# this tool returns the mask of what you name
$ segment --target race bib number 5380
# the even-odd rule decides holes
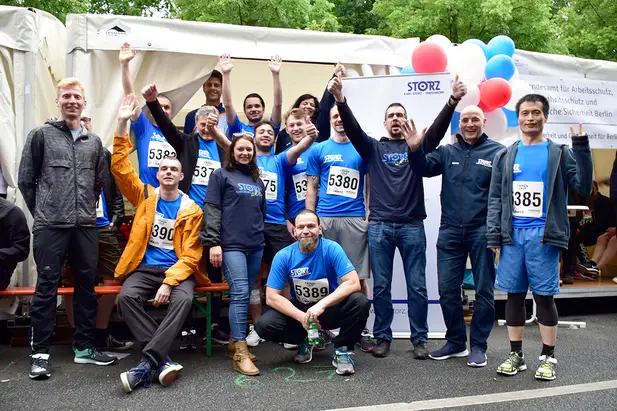
[[[327,194],[343,196],[354,199],[357,198],[360,179],[360,174],[358,170],[336,166],[331,166],[328,179]]]
[[[513,215],[517,217],[538,218],[542,217],[543,207],[543,197],[544,191],[543,182],[517,181],[513,181],[513,202],[514,208]]]

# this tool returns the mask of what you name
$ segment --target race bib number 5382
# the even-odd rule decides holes
[[[148,149],[148,167],[158,168],[162,159],[166,157],[171,156],[175,157],[176,153],[172,146],[168,143],[159,141],[152,140],[149,144]]]
[[[513,181],[513,202],[514,208],[513,215],[517,217],[538,218],[542,217],[543,207],[543,197],[544,191],[543,182],[529,181]]]

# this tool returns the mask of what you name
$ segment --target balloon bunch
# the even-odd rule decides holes
[[[467,93],[457,106],[452,123],[452,132],[457,132],[459,113],[468,105],[477,105],[482,109],[486,118],[485,133],[491,137],[496,138],[504,134],[507,128],[518,126],[515,110],[515,105],[521,97],[532,92],[531,85],[520,79],[513,59],[515,44],[512,39],[504,35],[496,36],[487,43],[477,39],[470,39],[455,47],[448,38],[442,35],[434,35],[415,47],[411,57],[411,65],[402,68],[401,74],[450,72],[453,77],[457,75],[467,84]]]

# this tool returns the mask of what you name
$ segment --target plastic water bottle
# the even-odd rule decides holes
[[[309,321],[308,324],[307,332],[308,336],[308,343],[311,345],[315,345],[319,344],[319,330],[316,322],[312,321]]]

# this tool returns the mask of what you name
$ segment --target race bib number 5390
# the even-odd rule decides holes
[[[542,217],[543,207],[543,197],[544,191],[543,182],[529,181],[513,181],[513,202],[514,208],[513,215],[517,217],[538,218]]]
[[[156,247],[165,249],[170,250],[174,250],[173,243],[175,219],[168,219],[161,216],[155,216],[154,222],[149,240],[149,244]]]

